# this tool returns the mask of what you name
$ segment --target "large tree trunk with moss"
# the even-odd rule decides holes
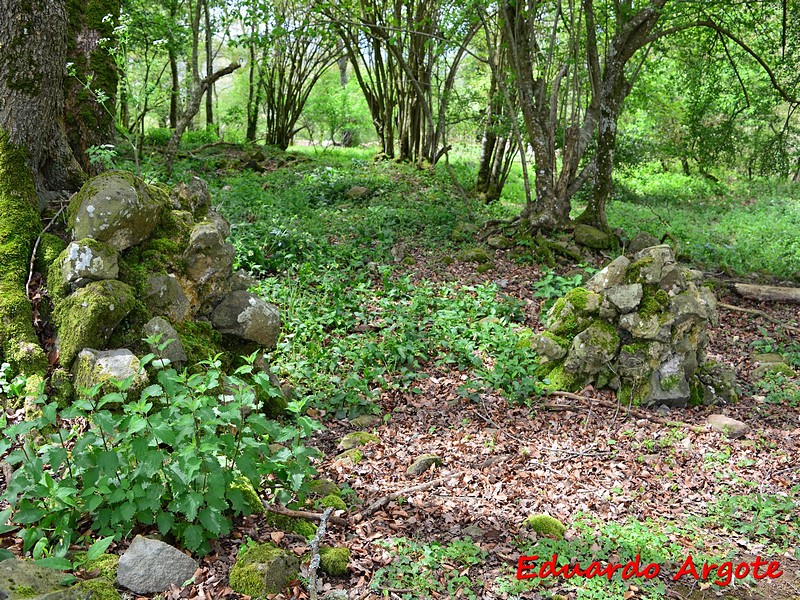
[[[16,371],[28,375],[29,391],[33,391],[43,379],[48,364],[33,327],[32,309],[27,292],[29,264],[35,241],[42,228],[39,212],[40,199],[46,199],[50,191],[77,190],[84,176],[68,144],[63,121],[64,98],[63,91],[67,44],[67,18],[64,0],[0,0],[0,263],[3,267],[0,277],[0,354]]]
[[[24,149],[28,156],[28,165],[32,171],[37,192],[41,195],[48,191],[73,190],[80,186],[83,174],[68,144],[63,121],[64,100],[63,89],[67,46],[66,25],[67,19],[64,0],[0,0],[0,129],[8,134],[11,143]]]
[[[69,143],[74,155],[83,169],[91,175],[98,174],[89,161],[88,148],[113,143],[115,131],[116,98],[118,81],[117,67],[110,51],[110,45],[120,12],[120,0],[68,0],[68,61],[73,64],[75,75],[67,78],[66,87],[65,124]]]

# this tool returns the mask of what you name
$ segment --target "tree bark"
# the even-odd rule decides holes
[[[203,0],[204,10],[205,32],[206,75],[206,79],[210,79],[213,75],[214,71],[213,66],[213,35],[211,27],[210,9],[208,0]],[[206,128],[211,130],[214,126],[214,114],[213,103],[214,85],[212,82],[206,95]]]
[[[90,164],[87,151],[89,147],[113,143],[115,136],[115,122],[118,75],[116,63],[110,51],[109,43],[113,38],[121,7],[120,0],[68,0],[68,59],[73,65],[75,76],[66,78],[65,126],[69,144],[82,169],[91,175],[97,174],[98,168]],[[99,42],[104,39],[108,41],[104,45]]]
[[[83,174],[68,143],[64,125],[64,81],[67,46],[67,14],[64,0],[0,0],[0,130],[8,134],[10,144],[24,148],[33,176],[36,189],[41,198],[49,191],[75,190],[82,184]]]

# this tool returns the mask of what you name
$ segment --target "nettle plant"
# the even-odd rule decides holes
[[[97,535],[121,539],[138,526],[156,526],[162,535],[173,538],[193,552],[207,554],[212,540],[231,531],[233,515],[252,513],[254,497],[248,486],[265,491],[268,500],[283,503],[304,498],[304,483],[315,471],[311,462],[317,451],[302,445],[301,440],[321,425],[302,414],[305,403],[296,401],[288,406],[296,418],[289,426],[266,418],[259,409],[265,397],[279,393],[267,374],[254,369],[255,353],[231,375],[222,374],[218,358],[200,363],[198,373],[178,372],[165,361],[148,354],[141,362],[156,369],[157,382],[144,389],[137,399],[130,397],[130,380],[118,383],[116,391],[100,396],[99,386],[85,391],[71,406],[62,409],[42,395],[38,398],[40,417],[10,426],[0,444],[0,456],[11,450],[6,460],[16,471],[3,497],[12,506],[11,522],[19,527],[25,553],[31,551],[35,558],[64,556],[89,521]],[[279,442],[283,447],[273,452],[269,446]]]

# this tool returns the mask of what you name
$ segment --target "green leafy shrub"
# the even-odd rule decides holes
[[[207,553],[210,541],[231,531],[231,516],[252,510],[236,480],[243,476],[258,490],[266,483],[271,500],[285,503],[296,497],[303,499],[305,478],[315,473],[310,460],[316,453],[299,442],[320,425],[301,414],[304,404],[294,401],[288,408],[297,414],[296,423],[287,426],[267,419],[261,412],[255,388],[269,386],[269,376],[252,368],[256,354],[230,376],[221,372],[219,360],[203,362],[199,373],[178,373],[172,368],[161,368],[154,362],[157,382],[146,388],[138,399],[128,397],[129,381],[119,383],[119,390],[98,398],[98,386],[89,390],[64,411],[42,395],[38,400],[41,417],[9,427],[0,443],[0,454],[15,446],[6,461],[18,469],[4,497],[14,509],[10,520],[23,529],[19,532],[25,553],[44,540],[52,556],[63,556],[76,538],[80,522],[88,517],[98,535],[122,538],[136,525],[157,525],[161,534],[173,536],[192,552]],[[271,442],[286,446],[275,454],[269,448]],[[122,405],[122,412],[111,412],[107,406]],[[146,364],[154,358],[150,354],[141,361]]]
[[[144,137],[144,143],[148,145],[164,147],[168,144],[172,134],[172,130],[168,128],[153,128],[146,131]]]

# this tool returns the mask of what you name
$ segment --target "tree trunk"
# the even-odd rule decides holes
[[[48,364],[33,327],[32,310],[27,291],[28,267],[35,240],[42,229],[38,208],[49,191],[76,190],[84,177],[68,144],[63,121],[64,97],[64,70],[67,48],[67,15],[64,1],[48,0],[0,0],[0,263],[4,266],[0,275],[0,354],[16,371],[28,376],[27,393],[32,395],[43,381]]]
[[[199,111],[204,94],[206,94],[210,87],[215,82],[222,77],[231,73],[241,66],[239,63],[231,63],[230,65],[214,73],[208,78],[198,81],[189,99],[185,110],[178,122],[178,124],[169,141],[165,153],[165,165],[166,177],[170,176],[175,158],[182,135],[187,128],[189,124]]]
[[[170,92],[169,128],[176,129],[177,125],[179,111],[180,85],[178,63],[178,49],[176,46],[177,42],[172,34],[172,28],[169,29],[168,50],[171,77]],[[177,19],[178,9],[178,2],[174,1],[170,3],[170,23],[175,23]]]
[[[206,78],[209,79],[213,76],[213,38],[211,24],[209,4],[208,0],[204,0],[205,40],[206,66]],[[212,82],[206,96],[206,129],[213,129],[214,125],[214,119],[213,98],[214,86]]]
[[[64,127],[64,66],[66,62],[67,40],[66,30],[67,18],[64,0],[28,0],[24,2],[12,0],[0,0],[0,131],[7,132],[11,145],[20,146],[26,151],[37,191],[41,197],[48,191],[75,190],[82,184],[83,174],[70,149]]]
[[[82,169],[91,175],[97,174],[98,166],[91,165],[87,151],[89,147],[113,143],[115,135],[116,100],[118,81],[117,67],[108,42],[101,44],[100,40],[112,40],[120,12],[120,0],[68,0],[68,59],[73,65],[75,76],[66,78],[65,126],[69,144]]]
[[[760,302],[775,302],[800,304],[800,288],[793,288],[773,286],[765,286],[739,283],[735,283],[733,286],[736,292],[743,297],[752,300]]]

